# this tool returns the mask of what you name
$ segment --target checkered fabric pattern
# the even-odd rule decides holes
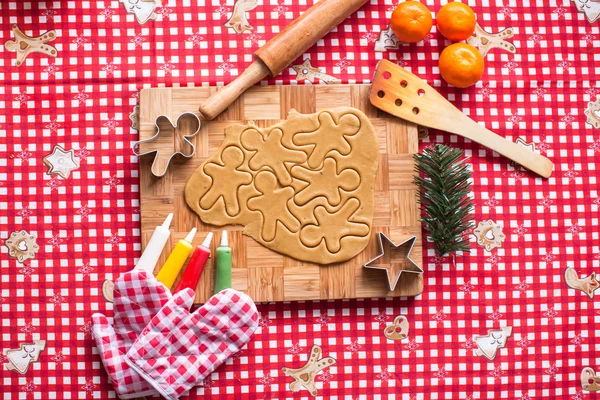
[[[424,240],[425,293],[415,298],[259,304],[259,327],[252,341],[189,393],[189,399],[310,399],[308,391],[290,392],[291,379],[280,368],[301,368],[307,361],[313,344],[337,363],[316,375],[317,396],[328,399],[592,399],[596,394],[582,391],[580,375],[583,368],[600,369],[597,333],[600,329],[598,302],[564,284],[564,269],[573,266],[581,278],[599,270],[600,132],[583,112],[599,99],[600,26],[576,8],[585,2],[589,11],[595,2],[582,0],[462,0],[473,8],[482,27],[492,33],[512,26],[516,55],[494,48],[486,57],[485,77],[476,86],[461,91],[442,82],[436,61],[447,43],[434,27],[426,41],[378,53],[373,46],[399,0],[372,0],[297,60],[295,66],[309,57],[313,66],[345,83],[369,83],[378,60],[387,58],[421,76],[463,111],[488,128],[512,140],[521,138],[556,163],[552,178],[544,180],[511,165],[506,159],[473,143],[445,133],[433,132],[421,144],[444,143],[464,149],[473,167],[474,222],[491,219],[503,227],[504,246],[489,253],[472,241],[470,253],[439,259]],[[253,52],[313,4],[313,0],[263,0],[246,15],[253,29],[240,34],[224,26],[234,10],[234,0],[162,0],[155,19],[141,25],[117,0],[63,1],[0,1],[0,302],[1,350],[19,348],[20,344],[46,339],[46,348],[25,375],[0,368],[0,390],[6,399],[110,399],[116,396],[92,336],[91,314],[101,312],[108,316],[114,306],[101,296],[101,283],[129,270],[141,253],[138,164],[129,147],[139,137],[129,118],[143,87],[220,85],[232,81],[251,61]],[[12,23],[31,37],[55,30],[56,57],[32,52],[18,68],[15,54],[2,45],[13,38]],[[474,355],[473,338],[503,326],[512,326],[512,335],[493,360]],[[3,240],[22,229],[37,236],[38,254],[23,263],[9,257]],[[42,161],[57,145],[74,152],[81,165],[66,178],[50,174]],[[401,313],[409,322],[408,339],[391,342],[382,331]],[[262,84],[307,84],[291,68]],[[420,0],[435,13],[448,0]]]
[[[151,320],[171,298],[171,292],[150,273],[137,271],[133,271],[122,274],[115,282],[114,295],[114,323],[110,324],[109,319],[101,313],[92,314],[93,334],[102,361],[117,394],[122,399],[129,399],[158,394],[142,377],[129,367],[125,361],[125,355],[142,331]]]
[[[203,382],[205,378],[248,343],[258,326],[258,312],[254,303],[250,297],[233,289],[226,289],[213,296],[202,306],[194,312],[190,312],[195,296],[194,290],[186,289],[174,296],[154,317],[128,351],[125,360],[134,369],[158,390],[162,396],[170,400],[177,399],[188,392],[192,387]]]

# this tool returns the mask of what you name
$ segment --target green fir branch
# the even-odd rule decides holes
[[[418,174],[413,181],[419,188],[419,202],[423,216],[421,220],[424,224],[431,240],[434,244],[436,252],[440,257],[457,251],[470,252],[469,240],[463,233],[468,229],[474,227],[473,222],[469,219],[469,215],[473,208],[472,201],[468,195],[471,191],[470,179],[471,175],[467,165],[464,161],[462,150],[438,144],[430,148],[425,149],[422,154],[414,154],[415,170]]]

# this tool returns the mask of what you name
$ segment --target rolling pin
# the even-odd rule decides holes
[[[222,112],[250,87],[268,76],[275,76],[294,61],[319,40],[369,0],[320,0],[294,21],[281,32],[271,39],[261,48],[254,53],[255,61],[238,77],[206,100],[198,109],[206,120],[212,120]]]

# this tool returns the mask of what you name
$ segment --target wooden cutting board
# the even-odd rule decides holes
[[[195,226],[199,230],[193,245],[199,245],[209,231],[215,232],[215,238],[220,238],[221,228],[203,224],[197,215],[188,208],[184,196],[184,189],[188,178],[202,162],[218,149],[223,139],[226,125],[254,120],[261,128],[283,121],[292,107],[301,113],[314,113],[325,109],[343,106],[357,107],[370,118],[379,140],[380,158],[376,183],[374,220],[370,243],[363,252],[347,262],[325,266],[299,261],[272,251],[243,235],[241,226],[227,226],[233,253],[233,288],[246,292],[257,302],[354,298],[414,296],[423,291],[423,274],[402,274],[395,291],[390,292],[385,271],[362,268],[363,264],[378,255],[377,232],[384,232],[396,244],[413,235],[418,238],[409,257],[422,268],[422,251],[421,228],[415,188],[412,182],[414,176],[412,155],[418,151],[418,137],[417,126],[377,110],[368,103],[370,85],[324,85],[320,86],[262,86],[251,88],[214,121],[202,121],[200,132],[192,140],[196,147],[194,158],[187,159],[178,156],[173,159],[166,174],[161,178],[154,177],[150,171],[153,155],[140,156],[141,233],[143,249],[149,240],[156,226],[161,224],[167,214],[173,212],[172,235],[155,270],[156,274],[178,240],[182,239]],[[155,118],[161,114],[170,117],[173,122],[183,112],[197,112],[199,104],[218,89],[208,88],[170,88],[142,89],[140,96],[140,140],[150,138],[156,133]],[[198,285],[196,302],[204,302],[212,293],[214,275],[213,258],[208,261]],[[213,242],[213,252],[219,243]],[[166,144],[166,150],[174,148]]]

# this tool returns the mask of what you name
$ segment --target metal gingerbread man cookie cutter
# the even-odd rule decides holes
[[[199,117],[193,113],[188,112],[180,115],[177,119],[177,125],[173,124],[170,118],[164,115],[158,116],[155,121],[156,130],[156,134],[150,138],[138,141],[133,144],[133,151],[138,156],[143,156],[148,154],[155,153],[155,157],[151,167],[151,173],[157,177],[161,177],[165,175],[172,160],[176,155],[180,155],[186,158],[191,158],[195,153],[196,149],[194,144],[189,140],[199,132],[201,124]]]

